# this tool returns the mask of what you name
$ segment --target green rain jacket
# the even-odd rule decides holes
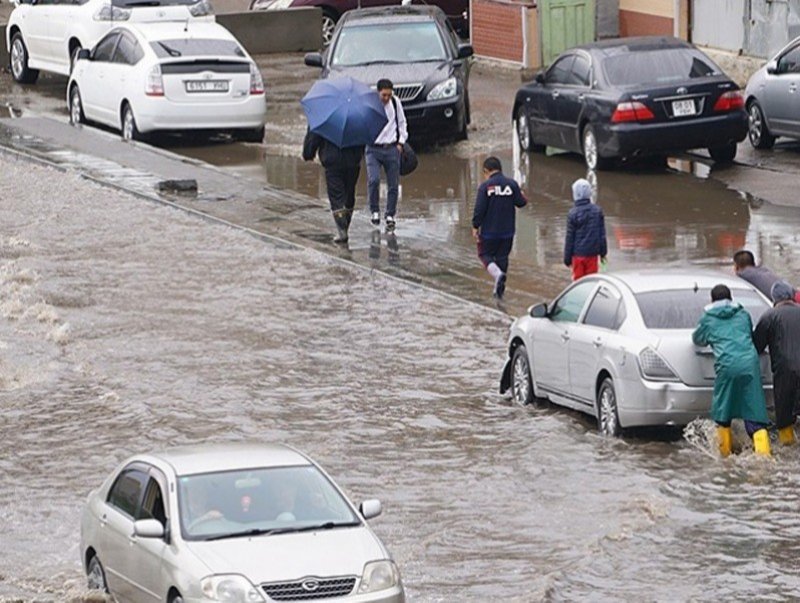
[[[718,302],[708,305],[693,334],[693,342],[699,346],[711,345],[715,358],[715,379],[711,414],[714,421],[721,423],[727,423],[737,418],[765,424],[769,422],[761,379],[759,358],[752,340],[752,323],[749,313],[739,304],[726,301],[724,303]]]

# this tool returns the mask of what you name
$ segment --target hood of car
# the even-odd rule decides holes
[[[397,64],[378,64],[359,66],[331,67],[328,77],[332,78],[344,76],[348,76],[374,87],[380,78],[389,78],[395,86],[409,84],[435,84],[445,80],[452,74],[452,68],[449,60],[440,62],[409,63]]]
[[[279,581],[291,581],[311,576],[320,578],[346,575],[361,576],[365,563],[387,557],[384,549],[368,528],[360,526],[321,531],[268,535],[246,538],[236,538],[207,542],[186,542],[187,547],[216,574],[233,573],[244,575],[254,584]]]

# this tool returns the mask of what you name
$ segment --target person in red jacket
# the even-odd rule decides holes
[[[603,210],[599,206],[591,202],[592,186],[586,179],[577,179],[572,186],[574,206],[569,212],[567,220],[567,231],[564,252],[564,264],[572,269],[572,277],[575,281],[585,275],[598,272],[598,256],[604,261],[607,254],[607,243]]]

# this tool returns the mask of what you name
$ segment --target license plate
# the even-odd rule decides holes
[[[678,117],[696,115],[696,109],[695,104],[693,100],[680,100],[678,101],[673,101],[672,106],[673,116]]]
[[[187,93],[204,92],[228,92],[229,88],[229,83],[225,80],[190,80],[185,82],[185,88]]]

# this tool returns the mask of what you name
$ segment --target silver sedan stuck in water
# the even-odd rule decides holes
[[[274,445],[222,444],[209,446],[176,448],[159,453],[133,456],[123,463],[89,496],[81,521],[81,550],[90,588],[108,591],[119,601],[163,601],[169,603],[223,601],[233,603],[327,599],[341,601],[402,603],[405,597],[398,570],[389,553],[365,521],[381,513],[379,500],[364,501],[358,511],[318,465],[292,448]]]
[[[709,416],[714,380],[714,358],[710,348],[699,348],[693,344],[691,334],[710,299],[710,289],[719,283],[730,287],[734,299],[748,309],[754,324],[770,306],[768,300],[747,282],[738,278],[708,271],[669,271],[664,270],[594,274],[571,284],[550,304],[537,304],[511,325],[507,360],[501,380],[500,393],[510,390],[515,401],[524,405],[543,398],[597,417],[599,430],[609,436],[619,436],[623,428],[642,426],[685,425],[695,418]],[[763,383],[767,384],[767,400],[771,404],[771,373],[765,355],[761,363]]]

